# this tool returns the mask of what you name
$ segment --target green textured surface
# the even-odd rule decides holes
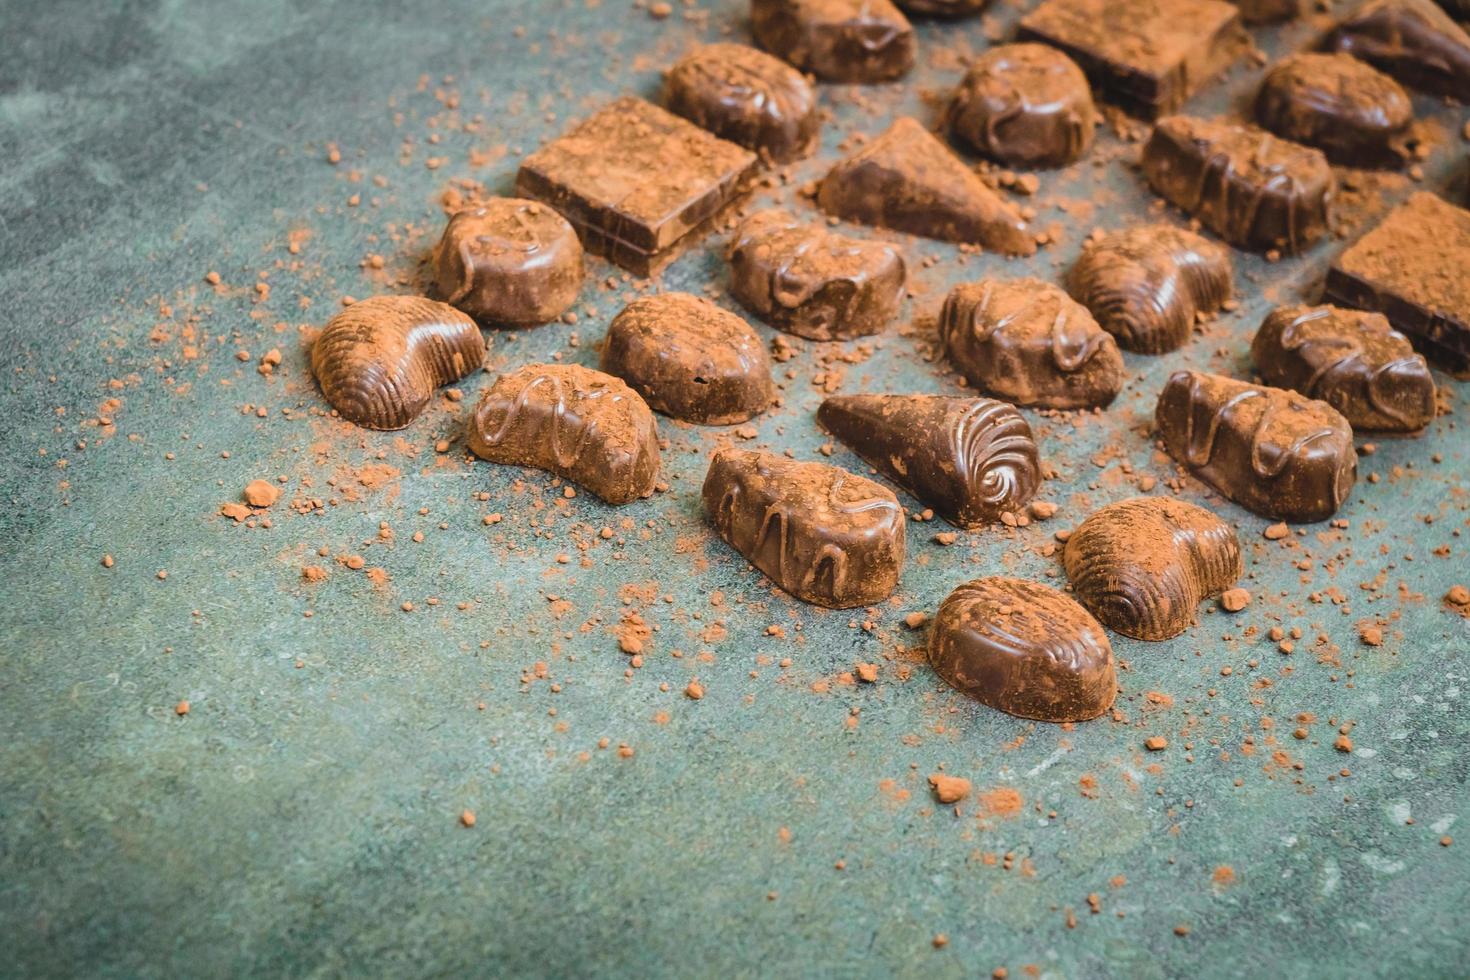
[[[694,40],[745,35],[742,2],[698,2],[705,19],[654,21],[626,0],[407,4],[220,0],[45,4],[0,0],[0,307],[4,312],[0,498],[0,973],[157,976],[242,974],[973,975],[1034,964],[1044,976],[1463,976],[1469,939],[1470,838],[1440,847],[1467,805],[1470,628],[1440,607],[1449,585],[1469,579],[1470,473],[1462,386],[1449,381],[1451,411],[1418,440],[1379,440],[1338,529],[1311,527],[1290,551],[1261,537],[1266,522],[1184,484],[1240,527],[1255,603],[1233,618],[1206,606],[1195,630],[1157,646],[1117,638],[1126,722],[1098,721],[1066,732],[963,703],[912,657],[923,637],[900,622],[969,577],[1002,571],[1045,579],[1057,565],[1036,553],[1055,530],[1173,470],[1153,454],[1147,424],[1161,380],[1184,363],[1245,374],[1246,340],[1272,299],[1313,298],[1334,242],[1276,266],[1238,255],[1242,307],[1175,355],[1127,358],[1132,378],[1112,411],[1084,421],[1028,413],[1057,476],[1043,492],[1063,508],[1051,523],[931,542],[943,525],[910,523],[910,562],[897,597],[871,617],[806,608],[779,594],[703,529],[696,496],[706,453],[732,433],[662,424],[669,492],[615,512],[585,495],[566,501],[546,477],[433,454],[434,439],[458,439],[457,407],[441,402],[402,436],[358,433],[320,416],[296,325],[321,322],[347,296],[404,288],[443,220],[436,198],[456,176],[508,189],[518,154],[620,91],[655,92],[658,71]],[[990,270],[1055,277],[1092,226],[1120,227],[1150,203],[1135,171],[1118,161],[1045,175],[1034,203],[1047,223],[1061,201],[1096,203],[1057,244],[1030,260],[958,259],[952,247],[905,242],[920,294],[904,315],[922,321],[949,284]],[[980,22],[921,27],[925,63],[906,87],[823,90],[837,122],[780,197],[821,172],[848,131],[874,132],[959,77],[935,45],[985,47]],[[846,372],[843,390],[957,390],[914,330],[891,331]],[[611,271],[597,263],[584,298],[598,314],[493,343],[497,366],[564,355],[585,364],[619,300],[594,285]],[[811,422],[824,347],[801,345],[781,409],[760,420],[757,444],[812,458],[825,440]],[[941,764],[984,789],[1014,787],[1026,803],[1019,816],[981,819],[932,804],[923,780]],[[1442,127],[1423,185],[1463,196],[1465,112],[1417,99]],[[290,498],[341,496],[327,478],[382,454],[403,476],[309,517],[288,511]],[[216,515],[250,478],[288,476],[269,529],[239,526]],[[631,680],[611,627],[632,608],[660,629]],[[726,281],[713,249],[685,256],[664,277],[668,289]],[[1191,107],[1214,111],[1245,98],[1260,74],[1240,67]],[[320,546],[389,570],[386,588],[313,555]],[[882,665],[878,684],[810,689],[863,660]],[[1321,24],[1257,35],[1274,52],[1307,45]],[[1329,718],[1356,723],[1352,758],[1334,752]],[[1305,630],[1289,658],[1263,636],[1275,624]],[[197,314],[199,358],[183,359],[180,322]],[[1361,646],[1357,626],[1383,617],[1384,645]],[[271,345],[286,355],[274,380],[253,369]],[[108,397],[121,399],[110,438],[93,421]],[[1268,734],[1304,768],[1273,766]],[[252,304],[249,286],[269,268],[270,298]],[[326,583],[303,584],[302,564],[329,565]],[[1301,711],[1317,716],[1305,742],[1290,737]],[[291,228],[311,230],[299,257],[285,249]],[[434,98],[438,87],[462,93],[457,115]],[[985,864],[983,853],[1015,854],[1013,871]],[[1148,734],[1170,736],[1167,753],[1142,752]],[[626,517],[635,522],[609,542],[595,532]],[[680,693],[696,675],[708,691],[697,704]],[[359,265],[370,252],[387,257],[383,274]],[[472,168],[470,150],[509,149]],[[550,679],[520,680],[541,659]],[[468,379],[464,407],[489,378]],[[659,598],[619,596],[628,582]],[[371,544],[385,520],[395,541]]]

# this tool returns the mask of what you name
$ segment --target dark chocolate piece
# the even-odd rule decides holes
[[[1431,0],[1372,0],[1343,20],[1326,39],[1327,50],[1346,52],[1371,64],[1409,86],[1424,91],[1463,100],[1470,94],[1470,36]]]
[[[886,131],[834,167],[821,183],[817,201],[828,213],[860,223],[875,225],[935,239],[979,245],[1009,255],[1032,255],[1037,245],[1020,215],[927,129],[910,117],[899,117]]]
[[[1098,717],[1111,707],[1118,691],[1112,649],[1102,625],[1084,608],[1068,596],[1046,585],[1014,578],[990,577],[967,582],[954,590],[941,605],[931,628],[928,652],[930,665],[953,687],[987,705],[1018,717],[1056,723],[1079,722]]]
[[[1413,107],[1408,95],[1397,82],[1360,60],[1343,53],[1301,53],[1286,58],[1268,72],[1258,92],[1254,111],[1261,126],[1281,137],[1318,148],[1334,163],[1355,167],[1402,167],[1408,158],[1404,142],[1413,121]]]
[[[1416,193],[1334,261],[1327,275],[1325,299],[1338,304],[1383,313],[1396,328],[1409,336],[1416,348],[1437,365],[1460,378],[1470,378],[1470,248],[1470,212],[1450,204],[1430,192]]]
[[[474,455],[494,463],[534,467],[575,482],[610,504],[621,504],[652,495],[658,476],[660,459],[655,418],[642,398],[618,378],[575,364],[531,364],[500,376],[482,397],[470,421],[467,442]]]
[[[1470,0],[1438,0],[1438,5],[1453,19],[1461,24],[1470,23]]]
[[[1068,56],[1046,45],[1025,43],[996,46],[977,58],[958,87],[948,110],[947,119],[951,132],[984,156],[1021,167],[1058,167],[1079,159],[1091,145],[1097,116],[1088,80],[1079,67]]]
[[[725,43],[703,45],[677,63],[669,72],[665,84],[665,99],[670,110],[725,139],[763,154],[775,163],[787,163],[807,155],[816,144],[820,128],[816,96],[805,76],[780,60],[747,45]]]
[[[573,224],[587,249],[643,276],[661,269],[737,197],[758,166],[755,155],[641,99],[626,97],[616,100],[562,136],[524,158],[516,178],[517,194],[549,203]]]
[[[905,488],[951,524],[971,529],[999,520],[1003,513],[1019,514],[1033,496],[1041,480],[1038,450],[1027,421],[1012,405],[994,399],[931,395],[864,394],[827,397],[818,410],[818,420],[828,432],[840,439],[892,481]]]
[[[551,207],[535,201],[494,197],[456,213],[450,220],[433,257],[437,289],[446,301],[478,319],[495,325],[528,326],[546,323],[562,315],[578,297],[583,279],[583,250],[574,228]]]
[[[829,82],[872,83],[895,80],[908,73],[914,64],[916,44],[911,24],[890,0],[751,0],[752,34],[761,46],[799,68]]]
[[[1267,384],[1291,389],[1335,407],[1356,430],[1415,432],[1424,428],[1436,416],[1435,384],[1424,358],[1414,352],[1408,338],[1393,330],[1383,315],[1327,305],[1281,307],[1269,314],[1253,339],[1251,353],[1258,372]]]
[[[941,19],[954,19],[978,14],[991,4],[992,0],[896,0],[897,4],[908,14],[920,17],[927,17]]]
[[[655,410],[679,419],[699,424],[722,425],[743,422],[767,409],[773,396],[769,357],[759,336],[742,318],[699,297],[681,293],[668,293],[637,299],[617,315],[608,331],[601,354],[601,369],[628,382]]]
[[[1238,8],[1219,0],[1048,0],[1021,20],[1018,38],[1051,44],[1072,57],[1100,90],[1101,97],[1142,118],[1151,120],[1176,111],[1200,88],[1252,48],[1250,38],[1242,26]]]
[[[1199,603],[1230,588],[1243,573],[1241,548],[1235,531],[1217,516],[1204,508],[1168,497],[1137,497],[1110,505],[1089,516],[1069,537],[1063,555],[1064,568],[1078,600],[1108,627],[1126,636],[1147,641],[1167,640],[1184,632],[1192,624]]]
[[[369,429],[390,430],[406,427],[425,409],[435,389],[465,376],[483,366],[486,350],[479,328],[470,317],[449,305],[415,296],[376,296],[353,304],[331,318],[311,348],[311,368],[328,402],[347,420]]]
[[[1283,22],[1296,19],[1303,14],[1303,0],[1230,0],[1240,9],[1242,20],[1247,24],[1253,25]]]
[[[1191,232],[1163,224],[1139,226],[1110,234],[1089,244],[1069,274],[1068,289],[1093,315],[1101,327],[1115,337],[1121,348],[1140,353],[1163,353],[1180,348],[1190,337],[1198,315],[1216,311],[1232,297],[1233,272],[1229,249]]]
[[[824,341],[848,339],[880,332],[896,314],[906,280],[906,266],[897,248],[888,243],[845,237],[817,224],[803,224],[787,212],[771,209],[748,218],[739,228],[730,246],[731,293],[749,309],[779,329],[804,337]]]
[[[1167,449],[1179,463],[1227,497],[1257,514],[1282,520],[1313,522],[1330,518],[1347,498],[1356,480],[1357,462],[1349,422],[1331,405],[1294,392],[1195,371],[1177,371],[1168,379],[1157,403],[1155,420]]]
[[[1165,199],[1199,219],[1201,223],[1233,245],[1258,251],[1278,250],[1297,255],[1329,231],[1336,179],[1322,152],[1281,138],[1254,127],[1177,115],[1159,121],[1143,151],[1142,166],[1152,188]]]
[[[712,459],[703,488],[703,506],[719,535],[782,589],[804,601],[836,609],[870,605],[885,600],[895,590],[905,557],[905,518],[894,493],[872,481],[827,464],[797,461],[773,454],[725,449],[718,451]]]
[[[979,389],[1014,404],[1069,409],[1109,405],[1121,389],[1125,378],[1123,361],[1114,338],[1101,329],[1087,310],[1056,286],[1033,278],[1006,280],[985,280],[956,286],[945,299],[939,322],[940,341],[949,359]]]

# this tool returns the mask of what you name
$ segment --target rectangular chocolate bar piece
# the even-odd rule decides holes
[[[1429,192],[1418,192],[1388,215],[1380,224],[1339,256],[1329,269],[1324,299],[1338,304],[1382,313],[1431,361],[1460,379],[1470,378],[1470,264],[1470,213]]]
[[[1201,87],[1247,51],[1251,44],[1236,6],[1219,0],[1049,0],[1020,21],[1019,38],[1047,43],[1067,53],[1079,64],[1105,99],[1142,118],[1152,120],[1177,110]]]
[[[550,204],[573,224],[588,249],[640,275],[650,275],[668,262],[740,194],[757,167],[757,157],[746,149],[722,139],[640,98],[622,97],[524,159],[517,176],[516,193]]]

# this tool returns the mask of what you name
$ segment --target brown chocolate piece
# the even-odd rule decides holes
[[[480,330],[470,317],[446,304],[415,296],[376,296],[350,305],[327,323],[310,350],[312,370],[328,402],[347,420],[369,429],[390,430],[406,427],[425,409],[435,389],[465,376],[483,366],[486,349]]]
[[[1428,192],[1416,193],[1334,261],[1328,273],[1324,299],[1343,305],[1383,313],[1396,328],[1409,336],[1417,349],[1437,365],[1461,378],[1470,378],[1470,227],[1470,213]]]
[[[817,413],[820,424],[894,482],[909,491],[951,524],[972,529],[1001,519],[1003,513],[1019,514],[1033,496],[1041,480],[1038,450],[1027,421],[1012,405],[994,399],[931,395],[862,394],[826,397]]]
[[[1056,286],[1033,278],[984,281],[957,285],[946,298],[940,315],[939,336],[946,355],[975,387],[1013,404],[1068,409],[1108,405],[1117,395],[1125,380],[1124,365],[1115,340],[1098,326],[1089,312]]]
[[[751,28],[757,42],[768,51],[828,82],[873,83],[895,80],[907,74],[915,62],[916,42],[911,24],[890,0],[751,0]]]
[[[743,422],[767,409],[773,397],[769,357],[759,336],[743,319],[701,298],[685,293],[668,293],[637,299],[617,315],[608,331],[601,354],[601,369],[628,382],[655,411],[697,424],[722,425]]]
[[[1326,49],[1345,52],[1366,61],[1411,87],[1435,94],[1464,100],[1470,91],[1470,36],[1431,0],[1370,0],[1336,27],[1326,40]]]
[[[995,46],[976,59],[957,89],[947,112],[948,125],[955,135],[983,155],[1018,167],[1057,167],[1076,161],[1091,147],[1097,117],[1089,82],[1077,64],[1058,50],[1042,44],[1023,43]]]
[[[894,493],[870,480],[826,464],[797,461],[773,454],[725,449],[718,451],[712,459],[703,488],[703,507],[720,536],[785,591],[804,601],[833,608],[846,608],[880,603],[895,590],[905,557],[905,519]]]
[[[1195,371],[1177,371],[1167,381],[1157,403],[1155,420],[1167,449],[1179,463],[1227,497],[1257,514],[1282,520],[1310,522],[1329,519],[1345,501],[1356,480],[1357,459],[1349,423],[1332,405],[1289,391]]]
[[[1179,349],[1190,337],[1199,314],[1215,312],[1232,296],[1233,272],[1229,249],[1191,232],[1163,224],[1132,227],[1089,243],[1068,277],[1068,288],[1124,350],[1154,354]]]
[[[834,167],[820,185],[817,203],[831,214],[860,223],[880,226],[935,239],[979,245],[1009,255],[1032,255],[1037,245],[1020,215],[927,129],[910,117],[900,117],[883,133]]]
[[[1282,306],[1268,315],[1252,341],[1251,353],[1258,372],[1267,384],[1294,390],[1335,407],[1356,430],[1414,432],[1422,429],[1436,416],[1435,384],[1424,358],[1414,352],[1408,339],[1392,328],[1381,314],[1326,306]]]
[[[787,163],[807,155],[816,144],[820,128],[816,96],[805,76],[780,60],[749,46],[719,42],[702,46],[678,62],[670,71],[664,84],[667,108],[722,138],[760,153],[777,163]]]
[[[500,376],[482,397],[469,423],[468,446],[475,455],[494,463],[540,468],[575,482],[610,504],[620,504],[653,494],[659,471],[658,435],[653,414],[639,395],[618,378],[575,364],[531,364]]]
[[[1259,125],[1281,137],[1320,149],[1334,163],[1356,167],[1402,167],[1409,156],[1403,144],[1413,121],[1413,106],[1407,93],[1397,82],[1363,62],[1345,53],[1300,53],[1284,59],[1269,71],[1260,87],[1254,107]]]
[[[932,666],[951,686],[989,706],[1018,717],[1056,723],[1079,722],[1098,717],[1111,707],[1118,691],[1111,645],[1101,624],[1072,598],[1043,584],[1015,578],[989,577],[968,582],[955,589],[942,603],[932,625],[927,655]]]
[[[516,177],[517,194],[549,203],[574,225],[586,248],[640,275],[649,275],[666,265],[737,197],[758,166],[755,155],[641,99],[624,96],[525,158]]]
[[[476,204],[452,216],[433,256],[437,289],[446,301],[481,321],[505,326],[530,326],[545,323],[562,315],[578,297],[583,280],[583,250],[573,227],[545,203],[511,198],[494,198]]]
[[[1303,0],[1230,0],[1240,9],[1242,20],[1247,24],[1255,25],[1281,22],[1295,19],[1303,14]]]
[[[920,17],[928,17],[946,19],[952,19],[978,14],[991,4],[991,0],[896,0],[897,4],[908,14]]]
[[[848,339],[880,332],[896,314],[906,280],[906,267],[899,250],[891,244],[846,237],[817,224],[804,224],[785,211],[761,211],[741,224],[730,246],[731,292],[741,303],[777,328],[807,338],[824,341]]]
[[[1189,214],[1233,245],[1258,251],[1276,250],[1297,255],[1329,231],[1337,180],[1321,151],[1274,136],[1258,128],[1177,115],[1159,121],[1143,151],[1142,166],[1153,190]]]
[[[1237,7],[1219,0],[1048,0],[1021,20],[1018,38],[1051,44],[1071,56],[1099,89],[1103,98],[1142,118],[1151,120],[1177,110],[1201,87],[1252,48]]]
[[[1168,497],[1138,497],[1109,505],[1089,516],[1069,537],[1063,555],[1064,568],[1078,600],[1107,626],[1122,635],[1155,642],[1171,638],[1189,629],[1201,600],[1223,593],[1244,573],[1239,538],[1229,525],[1206,509]]]

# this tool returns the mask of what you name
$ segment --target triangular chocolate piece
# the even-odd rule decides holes
[[[1463,99],[1470,95],[1470,36],[1431,0],[1371,0],[1356,12],[1343,20],[1328,37],[1326,45],[1329,50],[1347,52],[1371,64],[1408,85],[1435,94]]]

